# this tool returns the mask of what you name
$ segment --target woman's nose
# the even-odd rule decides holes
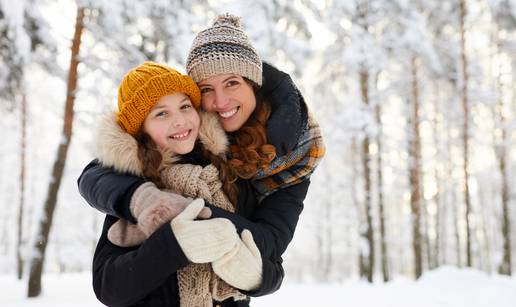
[[[215,98],[214,105],[216,109],[222,109],[226,108],[229,103],[229,97],[224,91],[220,90],[215,92]]]

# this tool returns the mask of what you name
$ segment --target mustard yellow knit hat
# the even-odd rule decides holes
[[[170,67],[149,61],[144,63],[128,72],[124,77],[119,87],[118,96],[118,107],[117,120],[118,124],[130,134],[135,136],[151,109],[161,97],[177,92],[183,93],[189,97],[194,107],[198,109],[200,106],[201,97],[199,89],[194,81],[188,76],[182,74]]]

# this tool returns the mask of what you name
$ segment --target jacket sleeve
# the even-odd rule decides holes
[[[111,168],[102,166],[99,161],[95,159],[87,165],[78,179],[78,185],[79,191],[83,198],[87,201],[89,205],[106,214],[125,219],[134,223],[136,222],[129,209],[130,200],[134,192],[139,186],[145,182],[142,178],[127,174],[120,173]]]
[[[292,240],[299,217],[303,209],[303,203],[307,193],[310,182],[308,179],[300,183],[277,191],[269,195],[259,204],[254,212],[248,219],[241,216],[210,205],[212,212],[212,217],[222,217],[227,218],[232,221],[240,233],[243,229],[247,229],[251,231],[256,244],[262,254],[262,258],[273,259],[279,259],[286,249],[288,245]]]
[[[94,291],[98,299],[103,303],[110,306],[128,306],[142,300],[154,290],[165,282],[170,276],[189,263],[178,243],[168,223],[162,226],[138,247],[130,248],[124,248],[111,244],[107,238],[108,228],[118,219],[108,215],[105,220],[103,230],[94,255],[93,264],[93,283]]]
[[[247,296],[256,297],[267,295],[272,293],[278,290],[282,283],[284,276],[284,272],[282,264],[282,257],[275,260],[268,259],[262,257],[262,282],[259,288],[252,291],[248,291],[238,290]]]

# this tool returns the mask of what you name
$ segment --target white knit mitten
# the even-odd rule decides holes
[[[181,213],[175,218],[170,223],[177,240],[187,258],[194,263],[208,263],[220,258],[234,248],[237,243],[238,237],[235,226],[228,219],[222,218],[217,218],[205,220],[194,220],[199,214],[204,207],[204,199],[196,199]]]
[[[249,291],[257,289],[260,285],[262,281],[262,261],[260,252],[257,247],[249,230],[245,229],[242,234],[235,247],[221,258],[213,262],[212,266],[215,273],[228,284],[238,289]]]

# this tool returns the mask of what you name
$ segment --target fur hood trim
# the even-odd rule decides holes
[[[97,157],[104,166],[111,167],[120,172],[125,172],[140,176],[142,175],[142,165],[138,158],[138,147],[136,139],[121,128],[116,121],[116,113],[113,112],[102,116],[99,120],[96,141]]]
[[[99,120],[96,139],[96,143],[97,157],[104,166],[111,167],[120,172],[128,173],[139,176],[143,174],[142,169],[142,165],[138,158],[138,145],[136,139],[121,128],[116,121],[116,113],[113,112],[102,116]],[[219,122],[216,114],[199,111],[201,119],[201,124],[199,130],[199,139],[203,147],[212,153],[219,156],[225,154],[228,148],[228,139],[226,134]],[[163,152],[163,157],[162,168],[177,161],[177,159]]]
[[[217,156],[225,155],[229,147],[229,141],[226,133],[223,129],[219,121],[217,113],[210,113],[202,111],[199,111],[200,116],[201,120],[201,125],[199,131],[199,139],[204,148],[205,148],[212,153]]]

